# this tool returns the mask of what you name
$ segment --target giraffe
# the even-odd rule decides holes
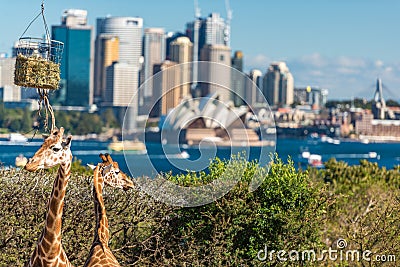
[[[133,188],[133,182],[120,170],[117,162],[113,161],[110,155],[108,153],[99,155],[102,160],[103,161],[96,166],[88,165],[94,169],[93,190],[94,203],[96,220],[96,227],[93,241],[89,255],[83,267],[118,267],[120,266],[118,262],[108,246],[109,238],[108,220],[106,214],[104,202],[102,194],[105,183],[106,184],[112,187],[120,188],[126,190]]]
[[[41,169],[47,169],[59,165],[57,176],[54,182],[52,192],[48,202],[48,209],[45,221],[45,225],[43,230],[32,255],[29,261],[25,265],[25,267],[72,267],[61,244],[61,230],[64,199],[67,185],[69,180],[72,158],[72,154],[70,148],[72,136],[63,139],[64,129],[62,126],[59,130],[56,127],[45,140],[33,157],[29,159],[24,169],[31,172]]]

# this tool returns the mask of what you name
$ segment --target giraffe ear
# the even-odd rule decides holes
[[[72,136],[70,135],[69,135],[66,140],[62,142],[62,146],[65,150],[66,149],[70,148]]]
[[[46,140],[49,136],[49,134],[42,134],[43,139]]]
[[[102,154],[99,154],[100,159],[104,162],[102,163],[107,162],[107,159],[105,155],[101,153]]]
[[[111,154],[106,153],[105,155],[108,161],[108,162],[112,163],[113,161],[110,155]]]

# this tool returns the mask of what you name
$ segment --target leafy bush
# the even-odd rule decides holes
[[[241,179],[228,194],[207,205],[190,208],[171,207],[156,201],[137,189],[126,192],[106,187],[104,194],[111,235],[110,246],[122,266],[286,266],[311,265],[332,266],[330,262],[280,262],[272,261],[262,262],[257,259],[257,253],[267,245],[269,251],[282,249],[287,250],[328,249],[339,238],[346,238],[350,249],[368,249],[376,253],[393,254],[399,257],[400,243],[399,167],[389,171],[365,160],[358,166],[348,166],[341,162],[331,161],[327,163],[324,170],[295,171],[292,161],[285,163],[276,158],[268,173],[256,163],[238,159],[232,164],[226,161],[216,160],[210,164],[210,172],[175,176],[165,175],[169,179],[184,186],[205,184],[225,173],[243,173]],[[34,173],[12,170],[0,170],[0,202],[3,206],[0,210],[0,266],[21,266],[29,258],[42,229],[48,200],[56,173],[56,169]],[[82,266],[89,252],[95,224],[92,195],[92,173],[75,162],[67,191],[63,222],[63,245],[74,266]],[[250,183],[254,177],[263,178],[263,182],[257,190],[250,192]],[[337,266],[362,266],[362,262],[342,262]]]

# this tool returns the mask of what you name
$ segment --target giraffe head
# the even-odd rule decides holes
[[[61,164],[68,162],[72,160],[72,154],[70,148],[72,136],[68,136],[67,138],[63,138],[64,130],[63,126],[59,129],[55,129],[45,138],[43,143],[38,150],[25,166],[25,170],[31,171],[35,171],[38,169],[47,169],[55,166]]]
[[[124,173],[120,170],[118,163],[114,161],[108,153],[104,154],[100,154],[99,157],[101,158],[102,162],[98,164],[99,168],[99,172],[100,172],[104,180],[104,183],[112,187],[116,188],[120,188],[126,190],[130,189],[134,187],[134,185],[130,178]],[[94,169],[96,167],[94,166],[90,166]]]

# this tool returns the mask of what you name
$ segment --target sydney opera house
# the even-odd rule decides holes
[[[275,132],[270,130],[274,128],[274,123],[272,117],[268,108],[260,109],[257,114],[247,106],[235,107],[231,104],[220,101],[218,91],[214,94],[199,98],[191,98],[184,100],[176,107],[169,112],[163,121],[160,122],[160,141],[167,144],[178,143],[184,143],[188,145],[203,145],[212,144],[218,146],[251,146],[268,146],[275,145]]]

